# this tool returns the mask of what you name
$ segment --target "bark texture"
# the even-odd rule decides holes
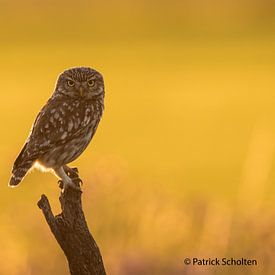
[[[54,217],[48,199],[45,195],[42,195],[38,203],[39,208],[41,209],[50,228],[55,238],[67,257],[69,267],[71,275],[102,275],[106,274],[101,254],[99,249],[93,237],[89,231],[82,208],[81,196],[82,192],[79,190],[68,188],[63,192],[62,191],[59,198],[61,205],[62,212]]]

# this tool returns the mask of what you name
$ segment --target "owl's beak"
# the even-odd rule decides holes
[[[83,87],[80,86],[79,89],[80,96],[83,97],[84,94]]]

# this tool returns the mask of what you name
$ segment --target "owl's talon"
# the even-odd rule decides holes
[[[70,168],[69,172],[68,173],[68,174],[71,178],[78,177],[79,172],[78,169],[79,168],[73,167],[75,168]]]
[[[71,179],[74,181],[72,182],[74,182],[83,184],[82,180],[78,177],[76,178]]]
[[[64,188],[64,184],[62,180],[58,180],[59,188],[62,189]]]
[[[79,171],[77,167],[74,167],[70,169],[72,169],[72,170],[78,174],[79,174]]]
[[[65,173],[71,178],[75,178],[78,177],[78,172],[79,174],[78,168],[74,167],[75,168],[71,168],[66,165],[65,164],[64,169]]]
[[[79,189],[80,189],[80,184],[82,186],[83,185],[83,181],[78,177],[76,178],[74,178],[72,179],[75,186]]]

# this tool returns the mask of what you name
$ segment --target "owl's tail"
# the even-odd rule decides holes
[[[27,173],[31,168],[36,160],[37,159],[34,154],[30,156],[27,149],[28,143],[27,141],[15,161],[14,164],[12,172],[12,176],[10,180],[8,185],[11,187],[14,187],[18,185],[22,180]]]
[[[29,161],[25,161],[18,167],[14,166],[12,173],[12,176],[10,180],[8,185],[11,187],[14,187],[18,185],[22,180],[26,174],[30,169],[33,166],[34,162],[33,160],[27,160]]]

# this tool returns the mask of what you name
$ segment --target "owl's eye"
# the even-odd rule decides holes
[[[95,82],[94,80],[93,80],[88,80],[87,84],[89,84],[87,85],[91,87],[94,86]]]
[[[67,80],[67,82],[68,86],[73,87],[75,85],[74,81],[70,80]]]

